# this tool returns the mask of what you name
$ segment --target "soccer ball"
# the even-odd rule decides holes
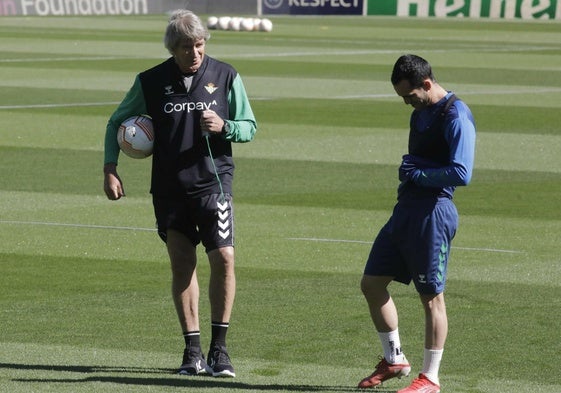
[[[153,124],[151,118],[143,115],[138,115],[126,119],[119,127],[117,134],[117,140],[120,148],[123,153],[132,158],[145,158],[150,156],[153,152],[154,136]]]
[[[207,21],[207,28],[213,30],[217,29],[218,21],[218,17],[214,16],[210,16]]]
[[[241,26],[242,18],[238,17],[231,17],[229,20],[228,28],[226,29],[233,31],[240,31]]]
[[[254,20],[253,18],[242,18],[240,26],[240,30],[247,31],[253,31],[255,27]]]
[[[222,16],[218,18],[217,27],[218,30],[228,30],[231,18],[232,17],[226,16]]]
[[[273,24],[271,20],[267,19],[262,19],[260,25],[260,30],[264,32],[271,32],[273,29]]]

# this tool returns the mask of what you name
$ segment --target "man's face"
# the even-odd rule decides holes
[[[175,61],[183,73],[193,73],[197,71],[201,65],[205,54],[205,45],[206,43],[204,39],[200,39],[195,41],[188,40],[182,41],[172,53],[175,59]]]
[[[413,88],[410,83],[406,80],[401,80],[398,84],[394,85],[394,89],[399,96],[403,98],[405,104],[410,105],[416,109],[422,109],[432,104],[429,92],[432,86],[429,80],[425,80],[422,86],[417,88]]]

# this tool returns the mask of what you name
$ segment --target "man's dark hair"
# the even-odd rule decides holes
[[[411,54],[407,54],[400,57],[395,63],[391,77],[391,81],[393,85],[396,85],[403,80],[407,80],[413,88],[418,88],[422,86],[425,79],[435,80],[430,64],[424,59],[418,56]]]

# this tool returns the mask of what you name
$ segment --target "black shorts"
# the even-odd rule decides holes
[[[153,197],[153,203],[157,224],[158,234],[165,243],[167,239],[167,230],[172,229],[180,232],[188,237],[196,247],[201,241],[207,252],[220,248],[234,245],[234,224],[232,198],[230,194],[224,194],[224,198],[219,194],[212,194],[198,198],[178,197],[169,198]]]

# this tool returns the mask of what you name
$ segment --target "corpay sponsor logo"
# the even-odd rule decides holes
[[[188,114],[192,111],[202,111],[211,109],[212,106],[216,106],[217,104],[216,100],[210,102],[180,102],[176,103],[170,102],[165,103],[163,107],[163,111],[167,114],[175,112],[182,112],[186,111]]]

